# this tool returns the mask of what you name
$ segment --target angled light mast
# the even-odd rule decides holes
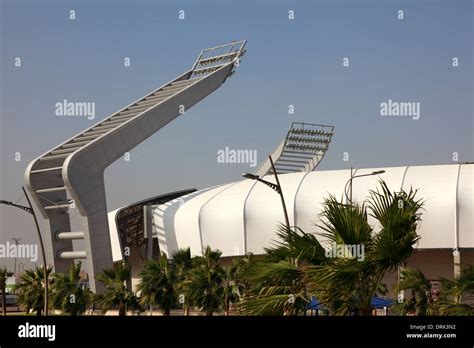
[[[274,163],[277,174],[282,174],[296,172],[310,171],[314,170],[323,158],[328,148],[334,133],[334,126],[297,122],[293,122],[286,136],[270,155]],[[256,170],[255,174],[262,177],[273,173],[272,167],[268,157]]]
[[[244,52],[246,41],[235,41],[229,44],[202,50],[193,68],[96,124],[45,153],[34,160],[28,165],[25,175],[26,184],[46,222],[47,263],[53,266],[55,272],[65,272],[75,259],[84,259],[87,265],[91,290],[96,291],[98,287],[95,276],[105,268],[113,266],[108,226],[105,185],[104,187],[104,170],[112,163],[156,132],[217,89],[233,72]],[[80,231],[72,231],[69,211],[72,205],[76,208],[82,221]],[[74,250],[72,240],[84,239],[85,250]]]

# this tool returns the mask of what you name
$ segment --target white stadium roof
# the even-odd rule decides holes
[[[222,251],[224,256],[242,255],[248,253],[260,254],[276,240],[277,224],[284,221],[280,199],[276,192],[260,182],[247,179],[198,191],[163,204],[152,207],[154,232],[158,237],[160,249],[169,255],[179,248],[190,247],[193,255],[199,255],[207,245]],[[408,190],[412,187],[419,190],[417,196],[425,201],[424,210],[418,232],[421,238],[416,248],[423,249],[442,248],[446,249],[467,248],[474,248],[473,198],[474,164],[455,164],[451,165],[417,166],[361,169],[356,171],[355,175],[368,173],[382,169],[386,172],[380,175],[357,178],[353,180],[353,201],[362,201],[366,199],[370,190],[379,187],[378,181],[381,177],[392,191],[401,189]],[[350,176],[350,170],[333,170],[292,173],[279,175],[289,215],[290,225],[300,227],[304,232],[315,233],[323,232],[314,224],[319,221],[323,200],[331,194],[342,199],[345,184]],[[264,179],[274,182],[273,175]]]

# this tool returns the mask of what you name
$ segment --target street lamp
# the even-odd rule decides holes
[[[44,305],[44,311],[45,315],[48,315],[48,281],[48,276],[46,258],[45,253],[44,246],[37,218],[28,195],[24,187],[21,187],[28,202],[28,206],[24,206],[16,204],[10,201],[0,200],[0,204],[9,205],[23,210],[31,214],[33,217],[35,223],[38,236],[40,244],[42,254],[44,273],[45,284]],[[15,267],[16,269],[16,264]]]
[[[18,253],[19,252],[15,253],[14,268],[14,276],[16,280],[17,278],[17,270],[16,272],[17,266],[17,261]],[[14,238],[10,238],[14,241],[15,246],[17,249],[18,251],[18,244],[19,246],[22,239],[23,241],[23,238],[22,238],[12,237]]]
[[[352,204],[352,182],[354,178],[377,175],[385,173],[385,170],[380,170],[365,174],[357,175],[354,176],[352,172],[352,167],[351,169],[351,175],[350,179],[346,182],[344,189],[345,197],[346,195],[346,200]],[[350,185],[349,188],[350,192],[350,196],[348,196],[347,189],[348,185]]]
[[[280,195],[282,205],[285,219],[286,226],[289,230],[290,228],[289,219],[285,202],[278,176],[271,156],[269,156],[269,158],[275,178],[276,182],[276,184],[270,182],[263,179],[258,175],[253,174],[249,173],[243,173],[242,176],[248,179],[255,180],[256,180],[263,183],[271,188],[275,191]]]

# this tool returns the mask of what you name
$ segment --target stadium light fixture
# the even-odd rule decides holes
[[[308,171],[313,171],[323,158],[328,148],[334,133],[334,126],[307,123],[301,122],[292,122],[287,134],[283,140],[271,154],[277,173],[281,174],[286,173]],[[272,174],[272,167],[269,160],[265,160],[258,168],[255,173],[262,177],[266,175]]]
[[[259,176],[254,174],[248,173],[244,173],[243,172],[242,177],[254,180],[258,180],[259,178]]]

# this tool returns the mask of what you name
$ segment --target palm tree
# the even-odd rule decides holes
[[[193,258],[191,257],[191,253],[190,248],[177,250],[172,256],[172,260],[176,274],[176,291],[179,292],[178,298],[180,303],[182,303],[184,310],[184,315],[188,317],[190,308],[191,302],[190,304],[189,290],[186,285],[187,284],[186,280],[193,265]]]
[[[331,247],[354,245],[363,246],[363,260],[352,257],[341,257],[331,258],[326,265],[309,266],[307,271],[308,281],[320,302],[325,304],[336,314],[350,314],[371,315],[372,309],[371,301],[381,287],[383,277],[390,271],[403,264],[406,259],[411,255],[419,238],[416,232],[417,225],[421,215],[420,211],[423,203],[415,198],[417,192],[411,189],[408,193],[404,191],[396,192],[391,192],[385,182],[381,181],[381,190],[371,191],[368,203],[368,208],[370,215],[377,220],[381,230],[376,234],[369,224],[367,210],[364,204],[360,205],[354,204],[346,205],[338,202],[335,198],[331,197],[325,201],[321,228],[325,231],[322,236],[327,238]]]
[[[412,297],[409,301],[404,301],[400,309],[400,314],[405,314],[411,311],[416,311],[417,315],[426,315],[430,313],[430,306],[433,302],[432,293],[432,287],[431,283],[420,270],[407,267],[402,269],[400,276],[400,280],[395,289],[397,292],[405,290],[412,290]]]
[[[119,312],[119,316],[125,316],[128,310],[140,311],[141,309],[137,298],[134,293],[128,290],[126,286],[126,282],[129,278],[131,273],[131,269],[129,264],[124,262],[125,263],[118,263],[112,268],[103,270],[96,278],[105,285],[105,289],[103,293],[97,295],[96,298],[101,308],[103,314],[105,314],[109,309],[118,307]]]
[[[80,280],[81,262],[71,265],[68,274],[57,273],[53,276],[54,280],[52,287],[52,304],[53,308],[59,309],[64,313],[69,314],[73,316],[84,313],[91,298],[91,292],[80,285]]]
[[[241,314],[248,315],[297,315],[303,313],[308,301],[306,297],[305,289],[305,285],[303,281],[304,273],[294,262],[286,260],[281,260],[274,262],[273,255],[266,259],[258,261],[251,266],[248,271],[248,280],[251,286],[246,292],[238,307]]]
[[[36,312],[36,316],[41,316],[44,308],[44,272],[42,268],[37,268],[34,270],[27,270],[21,274],[20,279],[20,284],[15,288],[19,290],[18,301],[17,299],[18,304],[24,306],[27,312],[31,311]],[[52,270],[52,268],[48,266],[47,271],[48,278]]]
[[[12,272],[8,272],[6,268],[2,267],[1,269],[0,267],[0,289],[2,293],[2,311],[4,316],[6,316],[6,278],[12,276],[13,274]]]
[[[436,302],[435,306],[440,315],[474,315],[474,306],[465,302],[471,302],[474,298],[474,265],[471,265],[463,270],[459,276],[452,280],[443,278],[441,280],[441,294],[440,299]]]
[[[283,225],[279,225],[277,233],[278,239],[273,248],[267,248],[265,257],[254,261],[248,265],[247,274],[247,284],[243,299],[239,305],[240,312],[245,315],[298,315],[303,314],[310,300],[310,296],[307,292],[307,288],[303,266],[310,265],[319,265],[326,261],[325,250],[319,243],[315,235],[305,233],[297,227],[290,229]]]
[[[175,291],[176,279],[176,273],[172,264],[163,252],[158,259],[151,260],[147,260],[142,271],[140,272],[141,280],[137,288],[140,293],[140,301],[142,305],[150,304],[151,305],[157,305],[163,312],[163,316],[169,316],[171,309],[175,307],[177,302],[177,296]]]
[[[212,316],[214,312],[218,311],[223,307],[224,289],[223,284],[224,274],[224,270],[219,263],[221,254],[221,252],[217,250],[213,251],[209,246],[205,250],[203,256],[195,257],[195,266],[190,270],[187,278],[184,283],[189,292],[190,301],[201,309],[208,316]]]
[[[240,283],[239,274],[240,269],[239,268],[242,264],[240,259],[234,259],[231,265],[224,268],[223,286],[224,298],[224,315],[229,317],[230,313],[230,305],[240,300],[244,285]]]
[[[249,293],[250,297],[244,301],[244,312],[252,314],[280,313],[295,314],[305,309],[302,303],[307,302],[312,295],[335,315],[358,314],[371,316],[372,309],[371,300],[383,287],[382,280],[386,273],[401,265],[412,253],[419,238],[416,231],[422,205],[420,200],[415,199],[416,191],[391,192],[385,183],[381,180],[381,191],[370,191],[369,204],[344,204],[332,196],[325,200],[319,226],[324,231],[321,235],[330,250],[345,250],[342,254],[329,254],[316,237],[297,228],[291,229],[281,225],[278,234],[280,239],[274,248],[267,250],[268,258],[272,261],[257,267],[256,284]],[[380,231],[376,234],[368,221],[368,210],[380,226]],[[288,305],[283,295],[293,295],[293,308]],[[359,246],[360,256],[353,254],[354,250],[346,246]]]

